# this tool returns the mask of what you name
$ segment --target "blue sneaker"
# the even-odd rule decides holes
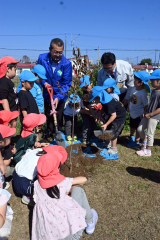
[[[97,212],[93,209],[91,209],[91,211],[93,215],[93,222],[91,223],[87,223],[86,232],[88,234],[92,234],[94,232],[95,228],[95,226],[98,220],[98,216]]]
[[[135,147],[140,147],[140,143],[138,141],[137,143],[133,141],[133,142],[128,143],[127,146],[128,147],[130,148]]]

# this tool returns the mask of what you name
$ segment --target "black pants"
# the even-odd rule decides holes
[[[72,133],[72,128],[73,120],[73,116],[69,116],[64,114],[65,124],[65,133],[67,137],[69,136],[73,136],[71,135]],[[77,116],[74,116],[74,134],[77,135]]]
[[[55,127],[54,122],[53,115],[50,116],[51,106],[48,102],[44,100],[45,116],[46,114],[47,120],[47,129],[48,129],[50,133],[55,133]],[[62,130],[61,129],[63,125],[63,113],[65,102],[61,103],[58,103],[57,110],[56,108],[57,114],[57,120],[58,130]]]
[[[89,141],[90,137],[92,137],[94,135],[94,131],[96,127],[96,123],[94,118],[92,116],[85,114],[81,114],[83,122],[83,127],[82,138],[86,140],[87,138]]]

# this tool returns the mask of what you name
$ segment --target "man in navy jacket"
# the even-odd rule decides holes
[[[64,44],[62,40],[58,38],[54,38],[56,39],[52,39],[50,45],[49,49],[49,53],[40,54],[38,60],[37,64],[40,64],[44,66],[46,70],[46,73],[47,81],[45,80],[42,81],[43,89],[44,103],[45,110],[45,114],[47,118],[47,127],[50,132],[54,134],[55,130],[53,119],[53,116],[50,116],[51,105],[50,102],[50,98],[46,88],[48,84],[49,85],[53,86],[53,98],[56,111],[58,112],[57,117],[57,121],[59,129],[60,130],[63,125],[63,112],[66,99],[67,100],[68,96],[67,94],[72,82],[72,65],[70,61],[65,58],[63,54]]]

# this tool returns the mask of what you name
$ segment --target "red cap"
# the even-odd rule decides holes
[[[16,63],[20,62],[20,60],[16,61],[13,57],[7,56],[0,59],[0,78],[1,78],[6,75],[7,67],[8,64],[12,63]]]
[[[22,138],[28,137],[30,135],[34,133],[33,130],[36,127],[45,123],[46,121],[46,116],[43,114],[39,114],[31,113],[27,115],[26,115],[23,120],[23,129],[21,135]]]
[[[0,104],[3,104],[4,102],[0,100]]]
[[[0,111],[0,124],[2,124],[8,126],[8,123],[12,120],[18,117],[19,116],[19,112],[18,111],[14,111],[12,112],[8,110],[4,110]]]
[[[13,136],[16,132],[16,128],[10,128],[7,126],[0,124],[0,133],[3,138],[4,140],[4,138]]]
[[[44,188],[44,189],[52,187],[58,184],[64,180],[65,178],[64,176],[59,173],[59,169],[58,169],[60,162],[62,158],[62,154],[56,151],[53,153],[49,153],[45,154],[39,158],[37,166],[38,176],[39,182],[42,188]]]
[[[67,157],[67,151],[62,146],[52,145],[53,146],[43,147],[41,148],[46,151],[48,153],[54,153],[56,151],[62,154],[62,159],[60,159],[61,164],[62,164],[66,161]]]

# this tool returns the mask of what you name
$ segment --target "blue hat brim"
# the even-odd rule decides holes
[[[143,82],[145,86],[145,91],[146,89],[148,93],[152,93],[151,92],[148,82]]]
[[[117,85],[115,84],[112,86],[110,86],[114,88],[114,93],[118,95],[120,95],[120,91]],[[104,90],[108,88],[110,87],[108,87],[102,86],[102,87]]]
[[[45,79],[46,81],[47,77],[46,76],[39,73],[36,73],[41,79]],[[34,73],[35,73],[33,70],[32,68],[31,72]]]
[[[92,94],[91,93],[91,98],[89,102],[90,102],[98,96],[100,97],[100,102],[103,104],[110,102],[113,98],[111,95],[106,92],[106,96],[104,100],[102,99],[101,98],[101,93],[100,91],[98,95],[98,93],[94,95]]]

